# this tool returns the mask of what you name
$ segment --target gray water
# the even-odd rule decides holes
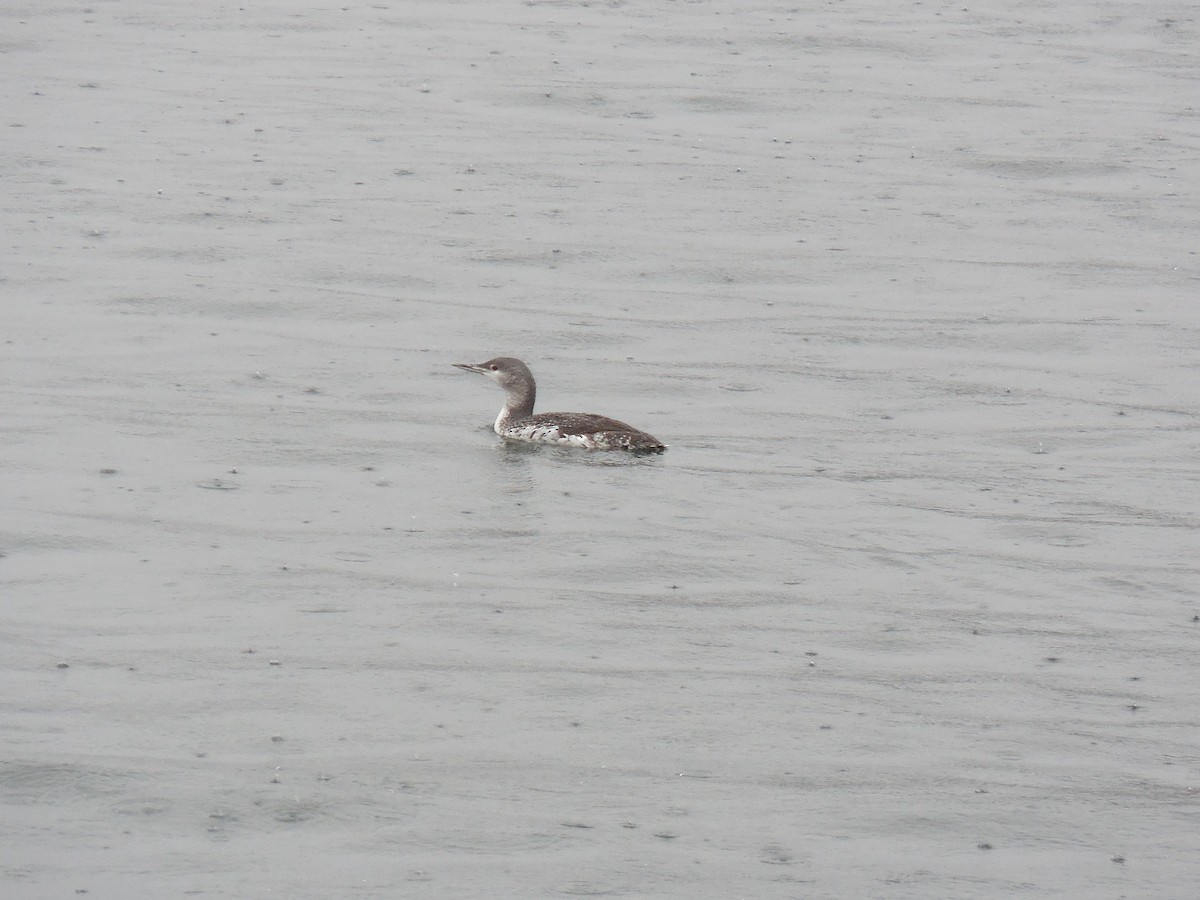
[[[947,4],[509,3],[230,6],[141,1],[118,4],[7,7],[3,15],[3,334],[0,789],[4,897],[406,897],[1185,898],[1196,890],[1198,863],[1197,348],[1196,14],[1185,4],[1018,4],[996,13]],[[539,378],[539,409],[596,412],[629,421],[672,445],[655,459],[501,444],[489,428],[503,397],[493,385],[449,366],[505,354],[523,357]]]

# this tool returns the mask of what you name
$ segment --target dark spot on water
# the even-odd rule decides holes
[[[977,846],[978,849],[983,850],[992,850],[994,846],[989,843],[985,842],[980,842]]]
[[[196,486],[203,489],[212,490],[229,491],[238,490],[237,486],[218,478],[215,478],[209,481],[199,482]]]
[[[761,861],[767,864],[778,865],[788,865],[794,862],[794,855],[781,846],[776,844],[769,844],[763,847]]]

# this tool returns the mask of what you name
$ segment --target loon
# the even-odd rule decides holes
[[[506,391],[507,400],[494,424],[495,433],[508,440],[546,443],[600,450],[622,450],[640,454],[661,453],[668,447],[656,438],[623,422],[599,415],[575,413],[533,413],[536,395],[536,383],[530,370],[521,360],[509,357],[497,357],[481,364],[452,364],[458,368],[486,376]]]

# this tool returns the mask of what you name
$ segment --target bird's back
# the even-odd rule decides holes
[[[557,444],[602,450],[622,450],[644,453],[662,453],[667,446],[651,435],[618,420],[596,414],[551,412],[538,414],[510,423],[501,433],[503,437],[514,440]]]

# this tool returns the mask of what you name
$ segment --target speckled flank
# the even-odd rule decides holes
[[[504,429],[497,429],[497,433],[506,439],[522,441],[552,443],[570,445],[593,449],[597,447],[596,441],[590,435],[564,434],[557,426],[541,424],[520,424]]]
[[[622,450],[634,452],[662,452],[666,447],[648,434],[635,430],[576,433],[566,432],[560,426],[549,424],[525,423],[502,429],[496,429],[498,434],[508,440],[557,444],[593,450]]]

